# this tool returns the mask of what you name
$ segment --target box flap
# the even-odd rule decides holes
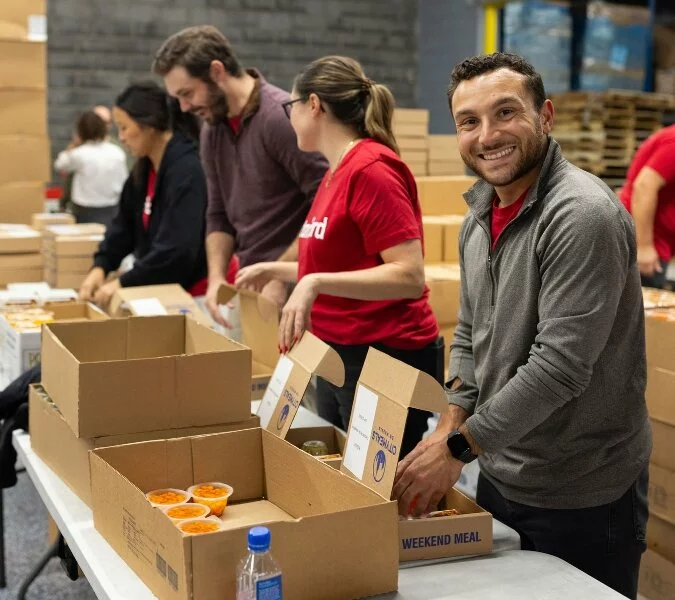
[[[341,471],[357,479],[386,499],[390,499],[409,407],[441,413],[447,411],[447,398],[442,386],[430,376],[373,348],[370,347],[358,382],[348,432]]]
[[[295,344],[288,354],[291,359],[305,368],[309,372],[318,376],[339,387],[343,386],[345,377],[344,366],[337,352],[327,344],[309,332],[305,332],[299,342]]]
[[[218,304],[226,304],[238,295],[240,300],[240,317],[242,333],[242,342],[252,349],[254,362],[268,366],[271,372],[278,359],[278,337],[279,311],[277,306],[271,301],[256,292],[242,289],[238,290],[233,286],[224,283],[220,288],[218,294]]]

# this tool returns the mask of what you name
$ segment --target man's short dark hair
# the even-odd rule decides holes
[[[543,82],[541,77],[527,60],[515,54],[498,52],[486,55],[479,55],[466,59],[455,66],[451,74],[451,80],[448,89],[448,99],[451,111],[453,95],[460,83],[500,69],[508,69],[524,76],[526,88],[530,91],[536,109],[540,110],[546,99],[546,95]]]
[[[204,81],[210,81],[209,71],[212,61],[217,60],[221,62],[229,74],[235,77],[239,77],[243,74],[244,70],[229,41],[218,29],[212,26],[196,26],[187,28],[175,34],[168,39],[157,52],[154,59],[153,70],[157,75],[165,76],[176,66],[183,66],[189,74]]]

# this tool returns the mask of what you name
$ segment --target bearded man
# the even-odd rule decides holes
[[[463,465],[478,457],[480,468],[476,502],[520,533],[523,549],[548,553],[561,558],[629,598],[636,598],[640,558],[645,548],[648,464],[651,447],[651,432],[645,404],[646,369],[643,310],[634,226],[629,214],[609,188],[596,177],[570,164],[551,135],[555,108],[546,97],[541,77],[526,60],[514,55],[499,53],[469,58],[455,67],[447,94],[463,160],[481,179],[464,195],[470,210],[460,233],[461,291],[459,320],[452,346],[447,391],[449,411],[441,417],[437,430],[399,463],[394,491],[402,515],[428,513],[457,481]]]
[[[201,152],[208,190],[206,241],[209,283],[205,303],[215,321],[226,327],[231,327],[222,314],[217,301],[217,292],[225,277],[231,257],[236,253],[240,266],[275,260],[297,260],[297,236],[303,224],[316,190],[328,167],[327,161],[321,155],[299,151],[296,137],[282,104],[291,98],[288,93],[270,84],[254,69],[244,69],[227,38],[213,26],[198,26],[185,29],[169,38],[156,53],[153,71],[163,77],[168,93],[179,101],[182,111],[196,113],[206,122],[201,134]],[[261,291],[281,308],[287,299],[286,284],[272,280]]]

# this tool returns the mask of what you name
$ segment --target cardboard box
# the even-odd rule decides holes
[[[675,309],[669,308],[661,309],[657,308],[645,312],[645,326],[647,361],[650,367],[657,367],[671,371],[675,371]]]
[[[22,0],[22,2],[5,2],[0,7],[0,20],[25,26],[30,15],[46,15],[46,0]]]
[[[250,414],[251,351],[187,317],[172,316],[117,319],[105,321],[46,325],[43,329],[42,344],[42,384],[78,437],[94,437],[157,430],[213,425],[246,420]]]
[[[427,161],[423,160],[424,161],[415,161],[417,162],[410,161],[406,161],[406,163],[411,172],[416,178],[425,176],[428,174],[427,167]]]
[[[193,297],[178,284],[166,284],[168,285],[144,286],[122,288],[114,294],[108,307],[108,313],[113,317],[177,315],[185,315],[189,316],[199,323],[207,327],[212,327],[212,319],[200,309]]]
[[[428,176],[464,176],[466,169],[465,164],[460,160],[454,160],[450,161],[446,160],[430,160],[428,162]]]
[[[48,136],[46,91],[42,90],[9,89],[0,89],[0,135],[11,135]],[[14,84],[20,84],[20,80]]]
[[[250,430],[97,449],[90,454],[95,527],[154,593],[162,599],[235,600],[236,563],[247,554],[246,538],[249,527],[264,523],[272,532],[272,551],[283,572],[283,596],[295,600],[340,600],[365,597],[397,589],[398,567],[396,547],[398,517],[395,503],[386,501],[362,485],[314,459],[291,444],[261,429]],[[145,498],[145,492],[169,486],[180,489],[205,481],[224,481],[235,489],[223,519],[226,530],[201,536],[184,536],[160,510],[153,508]]]
[[[423,151],[428,152],[428,139],[425,135],[425,137],[397,137],[397,141],[399,149],[402,153],[409,151]]]
[[[421,149],[405,149],[407,150],[402,150],[400,155],[402,160],[407,163],[420,164],[426,164],[428,157],[428,151]]]
[[[10,254],[4,255],[0,254],[0,270],[15,269],[41,269],[43,266],[43,256],[39,253],[28,253],[24,254]]]
[[[0,312],[0,334],[1,338],[0,347],[0,374],[5,382],[12,381],[41,360],[41,326],[17,329],[12,324],[13,315],[19,314],[26,309],[18,308],[13,310]],[[95,306],[87,303],[74,302],[68,303],[45,304],[44,309],[53,313],[55,321],[66,321],[87,320],[96,321],[109,319],[106,315]]]
[[[202,427],[145,432],[123,435],[104,436],[92,438],[77,438],[59,410],[41,386],[31,384],[29,396],[29,417],[32,449],[88,506],[92,505],[89,458],[89,451],[97,448],[139,442],[246,429],[258,427],[259,419],[254,416],[240,422]]]
[[[651,550],[647,550],[642,556],[640,565],[639,586],[639,594],[648,600],[675,600],[675,564]]]
[[[46,213],[41,212],[31,215],[31,226],[36,230],[41,231],[47,227],[53,225],[74,225],[76,222],[74,216],[68,213]]]
[[[80,274],[84,273],[86,275],[93,266],[93,255],[83,256],[59,256],[51,253],[45,255],[45,269],[59,273]]]
[[[667,70],[657,69],[655,77],[655,90],[657,93],[664,94],[675,95],[675,69],[671,69]]]
[[[72,288],[79,289],[82,283],[88,274],[88,271],[69,273],[71,272],[64,272],[48,271],[44,273],[44,277],[50,285],[61,288]]]
[[[675,292],[659,289],[643,287],[642,290],[644,309],[649,310],[659,308],[675,308]]]
[[[15,30],[8,33],[16,39],[10,39],[6,36],[0,35],[0,88],[13,88],[19,81],[22,89],[29,89],[46,90],[46,42],[26,41],[20,26],[16,26]],[[11,4],[20,4],[18,1]],[[20,181],[23,178],[15,178]]]
[[[44,183],[40,181],[35,182],[19,182],[0,184],[0,222],[7,223],[18,223],[25,224],[30,222],[32,214],[43,210],[45,205],[44,190]]]
[[[417,177],[418,192],[423,214],[428,215],[444,215],[453,214],[464,215],[468,211],[468,207],[463,197],[464,193],[476,182],[476,178],[467,176],[459,176],[433,177]]]
[[[0,286],[4,286],[16,282],[40,282],[43,278],[43,269],[40,267],[32,267],[33,268],[0,269]]]
[[[464,217],[457,215],[445,215],[443,216],[424,216],[423,221],[425,236],[425,259],[431,263],[445,262],[452,263],[457,263],[459,260],[459,234]],[[429,248],[427,233],[431,236],[431,247]]]
[[[675,524],[675,472],[665,469],[654,464],[650,464],[649,471],[649,506],[650,512],[658,517],[669,521]]]
[[[252,400],[258,400],[263,398],[279,358],[278,341],[279,309],[274,303],[257,293],[247,290],[238,290],[232,286],[224,284],[220,289],[218,295],[219,304],[226,304],[239,295],[239,311],[242,336],[241,342],[252,350],[252,371],[251,396]]]
[[[460,298],[460,269],[458,264],[443,264],[441,265],[425,265],[425,276],[426,284],[429,290],[429,301],[439,325],[444,326],[455,325],[458,321]]]
[[[447,398],[444,390],[432,377],[375,349],[370,347],[357,386],[341,470],[361,482],[387,500],[391,497],[408,410],[415,408],[441,413],[447,411]],[[492,516],[453,488],[444,499],[444,508],[456,508],[462,513],[458,516],[403,520],[399,522],[399,557],[401,561],[428,559],[489,553],[492,549]]]
[[[4,157],[0,165],[0,184],[28,181],[29,182],[45,182],[51,180],[50,147],[50,141],[48,137],[40,136],[14,135],[0,135],[0,154]],[[11,63],[13,59],[8,61],[0,60],[0,74],[6,61]]]
[[[282,438],[286,436],[296,415],[313,373],[338,386],[344,385],[344,366],[336,351],[309,332],[305,332],[302,337],[288,353],[280,356],[263,397],[257,413],[261,421],[261,427]]]
[[[40,253],[42,242],[42,235],[37,231],[26,225],[16,224],[0,224],[0,254],[21,254]]]
[[[657,24],[654,28],[654,54],[655,66],[659,69],[675,69],[675,28]]]
[[[301,427],[288,430],[284,439],[300,449],[305,442],[316,440],[324,442],[327,447],[329,455],[335,455],[339,454],[341,458],[329,459],[318,459],[322,462],[334,468],[339,470],[342,462],[342,458],[347,438],[346,433],[337,427],[331,426],[325,426],[321,427]]]
[[[647,530],[647,541],[648,547],[670,561],[675,563],[675,524],[660,518],[653,514],[650,514]]]
[[[442,262],[444,249],[443,241],[444,231],[444,226],[440,217],[435,217],[423,216],[424,247],[424,256],[425,262],[430,262],[435,263]]]
[[[668,424],[675,428],[675,372],[651,366],[648,369],[646,399],[648,411],[651,418],[655,419]],[[675,440],[673,443],[673,449],[675,452]]]
[[[652,463],[668,470],[675,471],[675,427],[651,418],[653,445],[651,460]]]
[[[401,124],[413,124],[422,125],[428,127],[430,113],[428,109],[411,108],[395,108],[393,116],[393,126],[396,127]]]

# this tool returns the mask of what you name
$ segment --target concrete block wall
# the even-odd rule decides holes
[[[338,53],[353,56],[362,62],[369,76],[390,86],[400,107],[416,106],[417,66],[417,0],[49,0],[48,5],[48,53],[49,123],[53,153],[57,152],[68,143],[77,113],[95,104],[111,105],[117,93],[132,80],[148,77],[153,54],[167,36],[188,25],[209,24],[217,26],[229,37],[244,65],[257,67],[270,82],[288,89],[300,67],[319,56]]]

